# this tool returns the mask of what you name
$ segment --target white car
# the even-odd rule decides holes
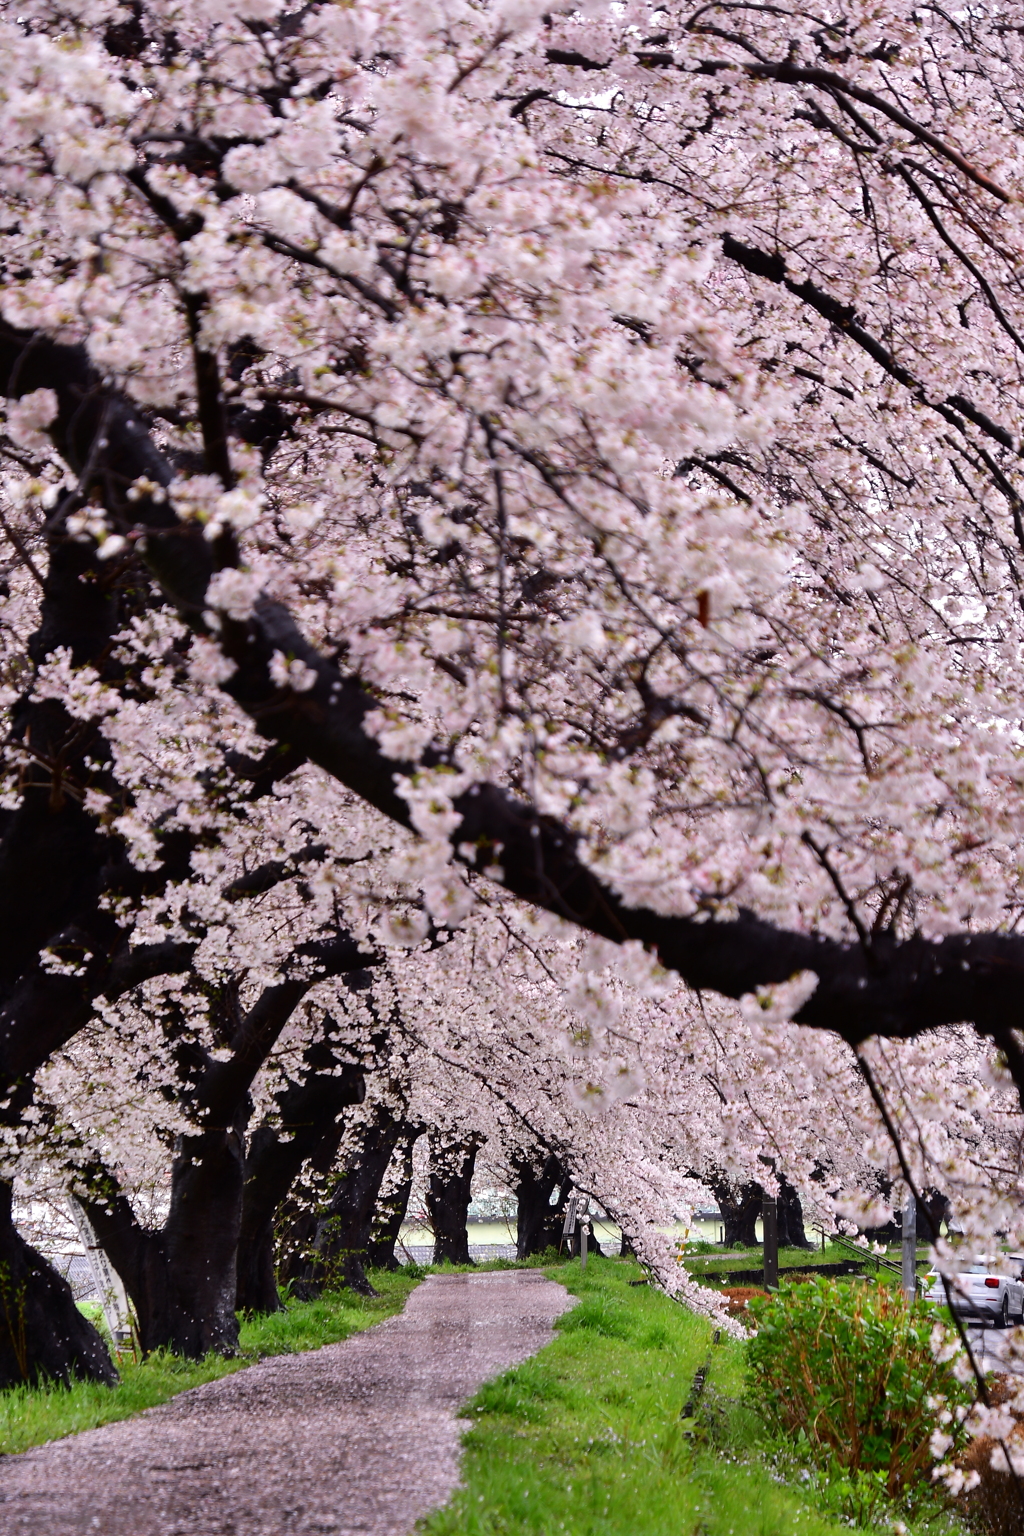
[[[960,1315],[988,1320],[1006,1328],[1012,1322],[1024,1322],[1024,1257],[1017,1254],[1001,1256],[1011,1262],[1014,1271],[1009,1275],[999,1274],[985,1262],[968,1264],[949,1280],[951,1308]],[[926,1277],[924,1295],[927,1300],[946,1305],[947,1295],[941,1279],[935,1272]]]

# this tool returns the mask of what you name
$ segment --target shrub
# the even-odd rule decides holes
[[[800,1440],[810,1460],[826,1470],[839,1469],[883,1491],[889,1499],[913,1505],[931,1497],[929,1438],[940,1427],[961,1442],[967,1438],[957,1421],[956,1409],[973,1401],[973,1392],[957,1381],[949,1364],[936,1361],[929,1343],[938,1321],[936,1311],[921,1301],[910,1306],[901,1292],[884,1286],[817,1279],[808,1283],[783,1286],[774,1296],[749,1303],[759,1331],[748,1345],[748,1373],[752,1397],[770,1426]],[[944,1408],[953,1412],[953,1421],[941,1421]]]

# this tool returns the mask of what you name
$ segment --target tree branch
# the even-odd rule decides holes
[[[500,883],[513,894],[613,941],[640,940],[691,985],[736,998],[809,969],[819,976],[818,987],[796,1016],[798,1022],[835,1031],[854,1044],[874,1033],[905,1037],[945,1025],[972,1020],[983,1034],[1023,1023],[1024,937],[999,933],[959,934],[932,941],[918,935],[900,942],[892,933],[874,935],[869,956],[860,945],[778,928],[747,911],[720,920],[709,913],[673,917],[629,906],[587,866],[577,833],[494,784],[480,782],[454,799],[462,820],[452,839],[472,868],[485,873],[500,865]],[[407,802],[398,791],[402,780],[449,761],[443,748],[429,749],[419,763],[390,760],[363,724],[378,702],[355,677],[344,675],[308,642],[284,607],[263,598],[245,623],[226,622],[220,639],[238,669],[223,686],[268,738],[313,762],[397,823],[412,827]],[[186,529],[167,527],[167,507],[134,503],[131,513],[159,517],[161,533],[146,540],[146,559],[165,592],[185,618],[200,625],[205,587],[211,573],[208,546]],[[109,429],[116,452],[136,452],[151,465],[156,450],[125,406],[111,411]],[[269,672],[275,650],[296,657],[316,672],[316,683],[309,691],[284,696]],[[31,350],[32,387],[57,387],[68,349],[46,342]],[[764,262],[782,262],[753,251],[761,276]],[[80,379],[86,365],[83,353],[73,361]],[[0,338],[10,354],[12,338],[9,326]],[[54,436],[59,448],[66,434],[59,427]],[[32,339],[22,333],[19,351]]]

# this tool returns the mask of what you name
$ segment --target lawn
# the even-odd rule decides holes
[[[627,1261],[597,1260],[582,1274],[577,1262],[547,1270],[580,1300],[558,1323],[556,1340],[538,1355],[484,1387],[467,1407],[463,1483],[450,1504],[421,1523],[422,1536],[717,1536],[842,1536],[850,1524],[821,1510],[822,1496],[801,1486],[799,1468],[781,1473],[753,1413],[743,1406],[744,1345],[714,1334],[712,1326],[638,1280],[639,1270]],[[711,1362],[698,1420],[680,1418],[699,1366]]]
[[[262,1357],[311,1349],[339,1341],[401,1310],[417,1279],[401,1274],[373,1273],[373,1281],[381,1295],[368,1299],[349,1291],[327,1294],[309,1303],[291,1302],[284,1312],[241,1321],[240,1355],[230,1360],[212,1354],[197,1363],[159,1352],[142,1361],[122,1356],[118,1363],[122,1381],[114,1387],[82,1382],[69,1387],[17,1387],[0,1392],[0,1453],[11,1453],[131,1415],[164,1402],[179,1393],[248,1366]]]
[[[763,1249],[759,1246],[748,1250],[740,1248],[728,1250],[734,1257],[726,1258],[708,1244],[701,1244],[699,1248],[691,1247],[682,1254],[683,1263],[695,1277],[733,1272],[739,1270],[763,1268]],[[873,1254],[866,1250],[861,1254],[851,1247],[828,1243],[824,1249],[779,1248],[779,1271],[790,1269],[809,1272],[820,1265],[841,1263],[847,1260],[857,1260],[864,1263],[867,1272],[874,1272]],[[901,1260],[901,1251],[898,1246],[887,1250],[877,1257],[899,1266]],[[917,1251],[917,1266],[926,1266],[930,1260],[930,1247],[921,1244]]]
[[[579,1302],[558,1321],[555,1341],[527,1362],[485,1386],[467,1406],[463,1482],[450,1504],[420,1523],[421,1536],[805,1536],[842,1536],[851,1529],[818,1477],[809,1485],[791,1448],[772,1444],[743,1397],[745,1348],[651,1287],[631,1261],[592,1258],[583,1273],[578,1262],[544,1266]],[[188,1362],[165,1355],[121,1361],[122,1383],[114,1388],[79,1383],[70,1389],[18,1388],[0,1394],[0,1451],[9,1453],[140,1412],[192,1387],[242,1368],[267,1355],[310,1349],[338,1341],[400,1310],[423,1269],[412,1274],[374,1274],[378,1299],[334,1292],[313,1303],[292,1303],[285,1313],[243,1322],[239,1357]],[[935,1536],[960,1530],[947,1516],[928,1528],[907,1523],[908,1536]],[[709,1367],[698,1411],[683,1419],[698,1368]],[[513,1267],[499,1260],[480,1268]]]

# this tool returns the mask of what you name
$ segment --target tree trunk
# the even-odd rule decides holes
[[[319,1225],[319,1220],[316,1210],[304,1204],[310,1193],[304,1188],[297,1200],[294,1193],[288,1197],[279,1213],[275,1231],[276,1267],[278,1285],[288,1287],[292,1296],[299,1300],[313,1300],[320,1294],[321,1285],[313,1279],[313,1261],[315,1241]]]
[[[525,1157],[517,1158],[513,1165],[516,1174],[517,1218],[517,1258],[522,1259],[558,1247],[562,1231],[564,1206],[571,1188],[571,1176],[563,1163],[552,1154],[544,1158],[542,1154],[535,1160]]]
[[[708,1180],[718,1200],[724,1223],[724,1243],[727,1248],[757,1246],[756,1223],[760,1216],[763,1197],[762,1187],[757,1182],[748,1182],[734,1190],[723,1177]]]
[[[474,1139],[459,1142],[435,1132],[430,1135],[431,1164],[426,1197],[428,1216],[434,1235],[434,1263],[447,1262],[464,1265],[472,1262],[469,1255],[467,1217],[471,1196],[471,1185],[479,1143]]]
[[[173,1167],[170,1210],[163,1228],[155,1232],[140,1227],[125,1196],[115,1193],[103,1204],[96,1195],[83,1200],[98,1238],[123,1283],[136,1313],[141,1348],[145,1355],[159,1348],[196,1360],[212,1351],[229,1357],[238,1350],[238,1321],[235,1313],[237,1248],[241,1221],[243,1176],[243,1134],[237,1125],[228,1129],[216,1128],[182,1139]]]
[[[949,1219],[951,1212],[951,1206],[948,1196],[934,1188],[928,1188],[917,1200],[916,1216],[917,1222],[916,1229],[919,1241],[930,1242],[936,1241],[940,1234],[941,1224]]]
[[[13,1191],[9,1183],[0,1181],[0,1388],[49,1380],[68,1385],[77,1378],[113,1385],[119,1378],[101,1336],[76,1306],[70,1286],[19,1234],[13,1222]]]
[[[407,1128],[403,1122],[395,1121],[388,1110],[380,1108],[375,1117],[361,1127],[356,1150],[338,1181],[327,1207],[318,1223],[314,1244],[315,1254],[309,1277],[312,1284],[323,1289],[349,1288],[365,1295],[377,1295],[365,1273],[374,1211],[379,1191],[396,1145]]]
[[[251,1136],[246,1159],[242,1217],[236,1265],[236,1310],[263,1314],[284,1310],[276,1278],[274,1217],[301,1165],[301,1158],[293,1168],[290,1157],[291,1143],[282,1143],[278,1129],[262,1123]]]
[[[276,1274],[275,1218],[305,1163],[311,1159],[325,1171],[333,1161],[342,1132],[342,1111],[365,1098],[365,1079],[361,1068],[345,1064],[341,1070],[309,1075],[304,1081],[290,1084],[277,1098],[279,1125],[260,1124],[251,1138],[246,1160],[237,1266],[237,1310],[264,1314],[282,1309]]]
[[[777,1204],[778,1240],[780,1247],[796,1247],[811,1250],[816,1245],[808,1239],[805,1228],[801,1201],[797,1191],[784,1176],[779,1175],[779,1192]]]
[[[393,1187],[380,1195],[376,1205],[368,1248],[368,1263],[374,1268],[396,1271],[401,1268],[395,1249],[406,1214],[413,1181],[413,1155],[415,1142],[422,1133],[422,1127],[415,1127],[399,1142],[389,1169]]]

